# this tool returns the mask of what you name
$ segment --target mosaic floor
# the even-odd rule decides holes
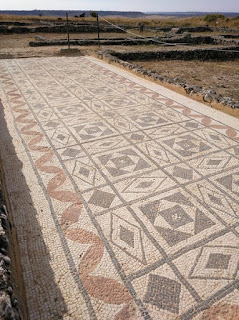
[[[201,319],[230,320],[239,319],[239,237],[239,120],[233,118],[157,85],[146,81],[115,67],[90,57],[51,57],[0,61],[0,96],[1,100],[0,135],[0,150],[7,188],[14,218],[14,227],[18,236],[23,276],[30,319],[105,319],[109,320],[146,319]]]

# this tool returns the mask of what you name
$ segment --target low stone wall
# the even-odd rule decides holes
[[[203,61],[210,60],[233,60],[239,58],[239,47],[231,47],[229,48],[214,48],[200,49],[180,50],[176,50],[168,51],[164,50],[158,51],[152,51],[118,52],[114,52],[114,56],[122,60],[130,61],[139,60],[143,61],[148,60],[146,61],[155,60],[199,60]]]
[[[11,34],[18,33],[16,34],[27,33],[66,33],[67,29],[65,24],[61,25],[48,26],[28,27],[20,26],[16,27],[0,26],[0,34]],[[95,33],[97,32],[97,28],[96,24],[91,24],[93,25],[70,25],[69,28],[69,32],[72,33]],[[100,32],[119,33],[123,33],[124,31],[113,27],[101,25],[100,28]]]
[[[109,50],[102,50],[96,52],[96,56],[101,59],[104,59],[110,63],[114,63],[119,65],[132,71],[133,72],[161,83],[162,84],[167,84],[172,85],[183,90],[187,94],[193,96],[197,96],[209,104],[216,103],[226,106],[228,106],[234,109],[239,109],[239,101],[234,101],[229,97],[225,97],[221,95],[216,93],[216,91],[212,89],[208,89],[197,86],[192,85],[185,82],[177,78],[173,79],[169,77],[166,77],[161,75],[155,71],[145,69],[137,65],[119,59],[120,53]],[[134,53],[135,59],[138,59],[137,53]]]
[[[173,26],[169,27],[145,27],[145,30],[149,30],[159,32],[169,32],[173,30],[171,29],[175,29],[175,33],[177,34],[181,34],[185,32],[196,33],[211,32],[215,29],[214,28],[206,26],[192,27],[180,27],[180,28]]]
[[[197,27],[183,27],[179,28],[179,30],[175,33],[180,34],[181,34],[185,32],[195,33],[204,32],[212,32],[213,30],[213,28],[206,26],[201,26]]]
[[[215,37],[207,36],[203,36],[191,37],[191,35],[189,34],[185,36],[179,36],[167,38],[168,37],[160,38],[161,41],[164,41],[168,43],[183,43],[195,45],[198,44],[218,44],[218,39],[213,38]]]
[[[27,26],[32,24],[30,23],[25,22],[21,22],[13,21],[14,22],[8,21],[0,21],[0,27],[1,25],[10,26]]]
[[[124,39],[100,39],[100,45],[126,45],[130,46],[137,45],[144,45],[155,44],[155,42],[151,40],[138,39],[134,40],[128,39],[130,40]],[[49,41],[45,40],[47,41],[33,41],[29,42],[29,46],[33,47],[44,46],[53,46],[66,45],[68,44],[67,40],[57,40]],[[98,45],[98,39],[91,39],[87,40],[70,40],[70,45],[77,46],[79,46]]]
[[[141,45],[152,45],[150,44],[156,45],[159,43],[167,45],[167,42],[170,46],[175,43],[185,43],[193,45],[200,44],[217,44],[218,42],[217,40],[211,37],[189,37],[183,36],[185,37],[162,38],[148,38],[142,39],[138,38],[132,39],[123,38],[119,39],[104,39],[100,38],[100,45],[128,45],[132,46]],[[40,46],[44,46],[67,45],[67,40],[54,40],[50,41],[48,40],[39,42],[34,41],[29,43],[30,46],[35,47]],[[98,44],[98,39],[88,39],[86,40],[71,40],[70,43],[72,45],[77,45],[81,46],[92,45]]]

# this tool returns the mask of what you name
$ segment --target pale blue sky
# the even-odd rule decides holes
[[[111,0],[0,0],[0,10],[32,10],[36,9],[47,10],[47,9],[52,10],[101,10],[124,11],[141,11],[145,12],[154,11],[202,11],[235,12],[239,12],[239,0],[200,0],[195,1],[191,0],[172,0],[168,1],[150,0]]]

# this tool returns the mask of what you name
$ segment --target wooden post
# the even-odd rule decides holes
[[[70,49],[70,45],[69,30],[69,26],[68,17],[68,13],[66,13],[66,21],[67,35],[68,49]]]
[[[97,22],[97,26],[98,40],[98,45],[100,49],[100,40],[99,27],[99,21],[98,14],[96,14]]]

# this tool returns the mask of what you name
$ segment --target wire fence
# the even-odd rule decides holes
[[[190,45],[190,43],[172,43],[160,41],[156,39],[152,38],[145,37],[132,32],[124,29],[121,27],[109,21],[101,16],[98,15],[98,17],[102,19],[102,20],[118,29],[135,37],[146,40],[150,41],[149,40],[161,45],[173,46],[184,45]],[[230,52],[235,53],[239,53],[239,51],[237,50],[231,50],[215,48],[208,48],[205,50],[213,51]],[[137,39],[131,38],[129,39],[131,39],[137,41]]]

